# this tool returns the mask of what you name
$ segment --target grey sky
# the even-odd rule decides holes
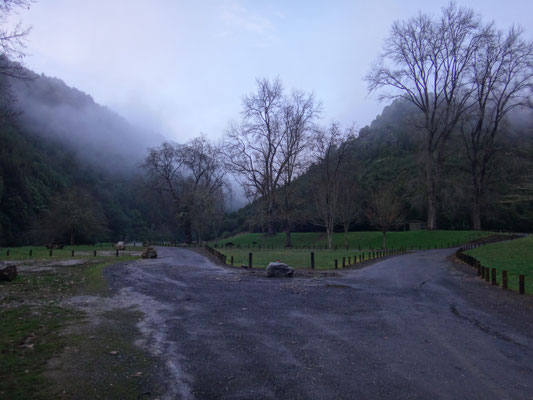
[[[420,10],[436,14],[447,1],[399,0],[371,1],[302,1],[264,0],[202,1],[78,0],[38,0],[29,10],[20,12],[18,16],[34,28],[28,39],[26,65],[36,72],[58,77],[93,96],[96,101],[113,109],[133,122],[158,132],[171,139],[182,141],[202,133],[212,138],[220,137],[229,120],[239,118],[241,96],[254,90],[256,77],[280,77],[287,88],[297,88],[312,92],[324,103],[324,121],[334,119],[361,127],[371,122],[384,106],[368,96],[363,78],[379,51],[393,21],[415,15]],[[516,23],[525,28],[527,38],[533,38],[533,0],[489,1],[457,1],[480,12],[486,20],[494,20],[501,29]]]

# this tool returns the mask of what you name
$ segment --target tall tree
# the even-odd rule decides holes
[[[315,225],[324,227],[326,230],[328,245],[328,249],[332,247],[332,238],[335,226],[339,221],[339,207],[343,178],[343,165],[345,163],[350,141],[348,139],[355,136],[353,130],[349,129],[345,131],[341,129],[338,123],[333,123],[326,129],[320,129],[316,132],[313,146],[316,163],[312,167],[311,171],[312,177],[312,189],[316,212],[312,220]]]
[[[391,185],[382,185],[371,192],[366,202],[365,214],[370,224],[379,229],[382,233],[382,248],[387,250],[387,233],[395,226],[402,221],[402,214],[403,208],[395,187]]]
[[[472,10],[457,7],[453,2],[442,10],[441,18],[435,19],[423,13],[406,21],[395,22],[385,43],[382,54],[366,78],[370,92],[383,88],[391,88],[392,92],[384,92],[380,95],[381,99],[403,98],[415,105],[421,112],[421,119],[415,126],[423,130],[424,134],[423,154],[425,163],[425,179],[428,229],[433,230],[437,228],[437,219],[438,195],[442,168],[445,157],[446,143],[461,118],[470,107],[471,88],[468,84],[468,69],[482,38],[482,32],[479,19]]]
[[[466,152],[469,161],[473,189],[472,214],[473,229],[481,229],[481,219],[488,178],[496,150],[496,141],[499,135],[505,130],[504,122],[510,111],[518,107],[526,106],[529,100],[533,83],[533,43],[522,40],[522,31],[513,27],[505,34],[495,29],[493,24],[486,28],[481,42],[477,49],[469,70],[471,79],[472,93],[470,112],[464,116],[460,126]]]
[[[292,185],[294,180],[304,169],[304,157],[311,135],[314,122],[319,113],[320,106],[316,104],[313,95],[294,90],[290,95],[285,95],[281,82],[277,79],[273,81],[262,79],[257,81],[257,92],[243,97],[242,119],[240,123],[230,123],[225,139],[224,146],[228,170],[235,174],[249,198],[260,201],[264,218],[264,229],[267,234],[274,234],[274,223],[283,215],[287,240],[285,245],[290,246],[290,239],[292,198]]]

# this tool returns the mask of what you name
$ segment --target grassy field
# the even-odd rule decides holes
[[[265,268],[270,262],[279,260],[295,268],[310,268],[311,264],[311,252],[307,249],[282,249],[276,250],[254,249],[225,249],[221,252],[227,256],[227,262],[229,265],[232,255],[234,259],[234,265],[238,266],[243,265],[248,265],[248,258],[249,252],[253,252],[253,268]],[[372,252],[364,251],[328,250],[314,250],[315,258],[315,269],[331,269],[335,267],[335,259],[338,259],[338,267],[342,268],[342,260],[344,256],[347,266],[350,260],[353,263],[356,256],[359,263],[360,256],[364,254],[365,261],[372,257]]]
[[[501,284],[501,270],[508,270],[508,284],[511,289],[518,290],[518,275],[521,274],[525,275],[525,289],[526,293],[533,294],[533,236],[527,237],[505,242],[501,242],[485,245],[466,252],[480,261],[483,266],[491,268],[496,268],[498,272],[497,277],[498,284]]]
[[[72,251],[74,251],[75,258],[94,257],[94,250],[96,253],[97,257],[107,257],[116,255],[115,250],[111,244],[103,244],[101,245],[86,245],[66,246],[62,249],[56,249],[52,250],[52,256],[50,256],[50,250],[43,246],[4,247],[0,249],[0,261],[5,260],[15,260],[34,259],[38,260],[43,259],[68,258],[72,258]],[[127,252],[136,251],[134,252],[142,251],[144,248],[137,246],[138,247],[128,246],[125,251]],[[124,254],[121,250],[120,255]]]
[[[90,250],[82,245],[55,251],[53,258],[49,257],[47,249],[38,249],[34,247],[34,257],[29,258],[29,248],[11,249],[10,259],[16,260],[20,265],[28,265],[30,269],[22,269],[16,279],[10,282],[0,282],[0,388],[0,399],[56,399],[62,397],[43,374],[47,367],[47,362],[61,353],[66,346],[77,346],[88,341],[84,338],[62,334],[64,328],[72,323],[78,323],[85,317],[80,311],[61,306],[62,299],[73,295],[106,293],[107,287],[101,271],[111,263],[138,259],[138,256],[122,255],[118,257],[102,256],[93,257],[91,245],[91,256],[83,257],[75,256],[76,261],[81,259],[82,264],[54,266],[48,262],[46,268],[40,269],[38,259],[56,260],[61,264],[66,257],[71,258],[71,250],[79,251]],[[6,250],[2,249],[2,259],[6,258]],[[104,249],[111,251],[111,247]],[[137,246],[136,250],[143,250]],[[24,258],[28,260],[26,264]]]
[[[422,231],[388,232],[387,237],[387,248],[423,249],[453,247],[483,237],[493,234],[492,232],[478,231],[450,231],[439,230],[435,231]],[[260,246],[264,248],[283,248],[285,241],[285,233],[280,233],[267,237],[259,233],[249,233],[235,236],[210,244],[219,248],[224,246],[229,241],[242,248],[256,248]],[[348,244],[350,249],[381,249],[382,239],[382,232],[348,232]],[[291,235],[294,248],[325,248],[328,244],[324,233],[317,232],[306,232],[302,233],[295,233]],[[333,237],[333,246],[339,249],[344,247],[344,233],[335,233]]]

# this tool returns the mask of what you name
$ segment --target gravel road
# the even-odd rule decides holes
[[[176,248],[158,248],[160,258],[109,267],[106,274],[114,293],[142,299],[143,319],[136,325],[144,339],[138,343],[159,359],[161,375],[156,385],[167,399],[529,399],[533,399],[533,296],[521,296],[492,287],[474,277],[470,270],[449,260],[454,250],[437,250],[413,253],[389,258],[359,270],[343,270],[338,277],[313,277],[286,279],[266,279],[242,270],[228,269],[191,250]]]

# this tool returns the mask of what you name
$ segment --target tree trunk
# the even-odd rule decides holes
[[[382,237],[382,249],[386,250],[387,248],[387,242],[386,237],[387,233],[386,231],[382,231],[383,236]]]
[[[436,230],[436,223],[437,201],[437,195],[436,191],[437,181],[436,183],[437,177],[435,176],[434,165],[434,161],[430,153],[426,154],[426,186],[427,208],[427,230]]]
[[[187,216],[184,221],[184,228],[185,240],[186,244],[191,244],[192,242],[192,226],[191,221],[189,216]]]
[[[327,227],[327,233],[328,249],[331,249],[332,247],[332,239],[333,231],[332,227]]]
[[[346,249],[348,250],[348,236],[349,224],[344,224],[344,244]]]
[[[292,247],[291,238],[291,232],[289,227],[287,226],[286,230],[285,231],[286,236],[285,237],[285,247],[288,248]]]

